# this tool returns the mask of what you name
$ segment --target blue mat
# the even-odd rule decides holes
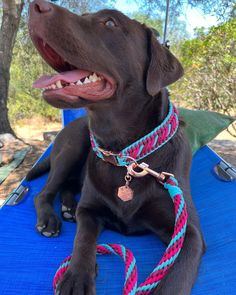
[[[0,211],[0,295],[46,295],[53,294],[52,285],[53,276],[61,261],[71,253],[75,231],[75,224],[63,222],[61,237],[49,239],[37,234],[34,228],[36,220],[33,198],[42,188],[46,180],[47,174],[31,182],[22,181],[23,185],[29,187],[29,191],[21,203],[15,206],[4,206]],[[206,146],[195,154],[191,174],[191,180],[192,194],[201,219],[201,223],[207,245],[207,251],[202,261],[197,281],[191,295],[231,295],[236,294],[236,281],[235,277],[236,265],[236,182],[229,183],[221,181],[214,175],[213,168],[221,159]],[[152,235],[148,235],[140,237],[125,237],[121,235],[107,230],[99,238],[98,243],[121,243],[132,250],[137,260],[140,283],[149,274],[162,256],[165,248],[158,238]],[[97,279],[97,295],[121,295],[124,279],[124,265],[120,258],[115,256],[98,256],[99,273]],[[50,146],[43,157],[50,153]],[[59,214],[59,202],[56,206]]]

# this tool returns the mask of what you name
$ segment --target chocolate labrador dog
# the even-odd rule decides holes
[[[85,107],[88,114],[87,118],[80,118],[66,126],[56,138],[50,158],[35,166],[28,176],[29,180],[50,168],[49,176],[46,184],[35,200],[37,215],[37,230],[45,236],[56,236],[59,232],[61,223],[53,208],[53,202],[56,195],[60,190],[62,197],[62,209],[65,218],[73,218],[75,206],[74,195],[81,187],[81,198],[76,210],[77,229],[71,263],[67,271],[57,289],[57,294],[63,295],[76,294],[90,295],[95,294],[96,239],[104,227],[113,229],[127,235],[150,231],[157,235],[166,245],[170,241],[174,225],[174,208],[170,198],[159,182],[151,175],[140,178],[134,178],[129,185],[135,194],[131,200],[125,201],[117,196],[117,189],[124,184],[124,178],[127,172],[126,168],[114,165],[97,157],[91,147],[89,132],[92,132],[98,143],[104,150],[116,152],[120,151],[150,132],[166,118],[169,108],[168,93],[165,87],[179,79],[183,74],[183,70],[178,60],[163,46],[158,42],[151,29],[115,10],[103,10],[96,13],[79,16],[53,4],[40,0],[35,0],[30,5],[29,31],[34,45],[47,63],[59,73],[55,75],[42,77],[34,83],[34,87],[43,88],[43,97],[50,104],[58,108],[76,108]],[[166,171],[175,175],[184,193],[189,217],[184,245],[176,262],[154,293],[160,295],[186,295],[190,294],[204,249],[204,242],[201,232],[198,217],[192,201],[189,182],[189,173],[191,161],[191,150],[183,132],[182,122],[175,135],[157,151],[145,157],[145,162],[157,171]]]

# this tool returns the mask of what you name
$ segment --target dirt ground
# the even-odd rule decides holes
[[[24,140],[25,144],[31,146],[31,150],[29,151],[21,165],[12,172],[7,178],[0,186],[0,206],[8,195],[10,193],[17,187],[20,182],[25,176],[26,174],[31,168],[36,161],[45,150],[50,143],[50,141],[43,139],[43,133],[49,131],[59,131],[62,125],[58,122],[51,122],[47,120],[43,120],[37,117],[31,119],[23,120],[19,123],[18,121],[17,125],[13,125],[13,129],[18,137]]]
[[[43,139],[43,132],[50,131],[59,131],[61,128],[61,123],[55,122],[50,122],[46,120],[42,120],[41,118],[32,118],[17,123],[17,125],[13,126],[16,133],[18,137],[23,139],[25,143],[31,146],[31,150],[27,155],[22,164],[10,174],[7,178],[0,186],[0,205],[1,205],[9,193],[18,186],[19,182],[24,178],[26,174],[35,162],[44,151],[49,144],[51,142]],[[220,156],[230,163],[236,167],[236,138],[230,136],[228,132],[223,132],[214,140],[209,144],[211,148],[217,152]]]

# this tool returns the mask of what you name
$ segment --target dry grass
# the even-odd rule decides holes
[[[33,118],[21,120],[14,124],[13,123],[13,128],[19,138],[21,138],[25,141],[38,140],[43,140],[43,132],[51,131],[60,130],[62,126],[61,122],[53,122],[39,116],[34,116]]]

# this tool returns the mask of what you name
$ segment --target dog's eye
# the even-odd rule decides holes
[[[105,26],[110,27],[115,27],[116,25],[114,21],[110,19],[105,22]]]

